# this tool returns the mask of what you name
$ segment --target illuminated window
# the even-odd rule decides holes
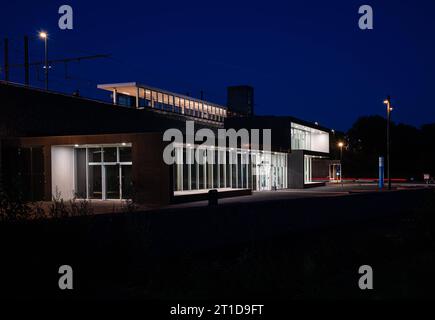
[[[190,105],[190,101],[188,100],[186,100],[186,113],[190,115],[191,114],[193,114],[193,111],[190,109],[192,109]]]
[[[282,153],[274,153],[262,151],[256,151],[219,149],[207,147],[187,146],[181,145],[176,147],[175,152],[177,163],[174,167],[174,191],[177,192],[187,190],[204,190],[212,188],[249,188],[253,190],[270,190],[283,189],[287,188],[287,161],[286,154]],[[195,155],[198,150],[200,153],[199,162]],[[212,158],[214,163],[207,162]]]
[[[213,106],[212,108],[213,118],[214,120],[218,120],[218,110],[219,112],[218,108],[217,108]]]
[[[294,123],[291,123],[291,148],[294,150],[308,150],[312,151],[329,153],[329,133],[324,131]]]
[[[194,102],[192,101],[190,101],[190,109],[192,110],[192,114],[196,114],[194,113],[198,110],[196,108],[195,110]]]

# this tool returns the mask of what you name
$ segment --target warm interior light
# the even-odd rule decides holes
[[[75,144],[74,147],[76,147],[76,148],[80,146],[77,144]]]
[[[39,35],[39,37],[43,39],[47,38],[47,36],[48,36],[46,32],[40,32]]]
[[[124,142],[123,141],[122,146],[126,146],[126,143]]]

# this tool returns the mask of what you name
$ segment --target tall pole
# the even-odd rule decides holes
[[[7,38],[5,38],[4,41],[4,63],[5,77],[5,81],[9,81],[9,53],[8,55],[9,49],[9,43]]]
[[[343,177],[342,160],[343,153],[343,149],[344,143],[339,141],[338,146],[340,149],[340,181],[342,185],[342,187],[344,186]]]
[[[45,44],[45,88],[48,92],[48,68],[49,70],[48,61],[48,36],[47,34],[44,38]]]
[[[388,189],[391,190],[391,186],[390,167],[390,129],[391,109],[391,100],[389,95],[386,101],[387,109],[387,173],[388,185]]]
[[[25,85],[28,86],[29,84],[29,50],[28,43],[29,45],[28,36],[24,36],[24,60],[25,78]]]
[[[341,142],[340,147],[340,178],[342,185],[343,186],[344,186],[343,175],[342,159],[343,153],[343,146]]]

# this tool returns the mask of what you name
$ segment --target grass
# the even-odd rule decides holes
[[[372,300],[434,298],[435,241],[434,192],[421,194],[417,192],[385,196],[364,195],[330,199],[302,200],[276,204],[266,203],[267,211],[259,204],[183,210],[165,213],[159,212],[100,216],[88,215],[56,219],[6,223],[0,224],[0,239],[3,261],[0,266],[1,294],[9,297],[90,298],[125,298],[169,300],[276,299],[368,299]],[[288,214],[288,207],[300,205],[299,212],[304,222],[309,213],[332,203],[337,205],[333,212],[337,217],[353,214],[365,204],[370,209],[374,198],[395,203],[407,196],[413,206],[394,214],[376,215],[371,220],[360,220],[310,229],[297,229],[276,235],[265,236],[261,232],[272,218],[274,231],[279,225],[275,219]],[[57,269],[62,263],[73,266],[75,278],[75,290],[70,294],[60,293],[57,287]],[[374,291],[361,291],[358,287],[358,267],[367,264],[373,267],[374,273]],[[220,236],[224,238],[243,232],[245,241],[224,242],[220,245],[199,246],[210,237]],[[323,211],[321,216],[333,217],[332,212]]]

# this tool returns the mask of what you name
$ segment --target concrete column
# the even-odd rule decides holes
[[[113,91],[113,104],[116,105],[117,103],[117,91],[115,88]]]
[[[136,92],[136,108],[139,108],[139,101],[140,89],[139,87],[135,88],[137,89]]]

